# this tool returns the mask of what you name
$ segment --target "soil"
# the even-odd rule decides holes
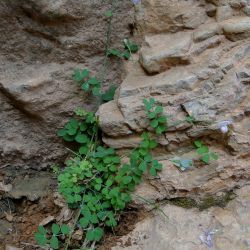
[[[129,208],[121,215],[120,219],[119,224],[114,230],[114,232],[107,232],[102,242],[101,241],[101,246],[98,247],[98,250],[110,250],[113,246],[117,245],[117,243],[122,236],[126,235],[134,229],[136,224],[140,221],[149,216],[149,212],[142,208]],[[129,244],[131,243],[127,242],[127,246],[131,245]]]
[[[4,250],[6,245],[18,247],[27,250],[41,249],[36,243],[34,239],[34,234],[36,231],[40,222],[50,216],[58,217],[62,209],[55,204],[55,195],[54,191],[56,190],[54,183],[50,187],[48,192],[39,199],[32,201],[28,200],[26,197],[17,199],[13,198],[8,198],[5,193],[0,194],[0,222],[2,222],[2,229],[0,224],[0,250]],[[98,250],[109,250],[119,242],[119,239],[133,230],[138,222],[145,218],[149,214],[142,208],[134,207],[131,205],[120,215],[119,224],[115,229],[108,231],[107,230],[104,238],[100,244],[96,246]],[[15,181],[15,177],[22,180],[22,175],[16,176],[10,180],[7,176],[11,175],[5,173],[1,181],[12,183]],[[24,171],[24,176],[29,176],[32,180],[34,175],[39,175],[32,172],[28,174]],[[7,230],[7,233],[1,235],[1,229]],[[73,245],[80,246],[79,242],[75,242],[72,240]],[[26,188],[30,188],[28,185]],[[30,183],[28,178],[28,183]]]
[[[23,248],[26,250],[32,249],[36,249],[35,245],[34,236],[39,224],[42,220],[50,215],[57,215],[59,212],[59,208],[54,204],[53,199],[54,198],[49,195],[43,198],[37,202],[32,202],[25,199],[19,200],[14,200],[16,211],[13,213],[9,213],[13,219],[12,218],[11,225],[11,229],[5,237],[3,241],[4,244]]]

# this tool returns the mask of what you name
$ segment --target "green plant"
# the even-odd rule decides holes
[[[123,42],[124,49],[123,51],[116,49],[109,49],[107,53],[108,56],[116,56],[120,58],[123,58],[128,60],[131,56],[131,54],[135,53],[139,50],[139,46],[128,39],[124,39]]]
[[[80,145],[79,152],[82,155],[86,155],[88,151],[90,146],[93,146],[93,135],[96,135],[98,131],[98,121],[93,112],[87,112],[83,109],[81,108],[77,108],[75,112],[76,118],[73,118],[68,121],[63,128],[58,131],[58,136],[63,138],[66,142],[75,142],[79,144]]]
[[[45,247],[45,246],[49,247],[53,249],[59,249],[60,242],[59,239],[62,235],[64,237],[70,233],[70,228],[65,224],[60,225],[56,224],[53,224],[51,229],[51,233],[47,233],[49,232],[42,226],[40,226],[39,225],[38,230],[35,234],[35,239],[40,246]]]
[[[90,73],[88,69],[82,69],[84,70],[76,69],[73,76],[74,80],[80,84],[83,91],[86,92],[91,91],[94,96],[100,96],[101,84],[96,77],[90,76]]]
[[[81,108],[75,109],[75,116],[68,121],[63,128],[58,131],[58,136],[63,138],[67,142],[74,142],[73,146],[78,146],[78,151],[73,153],[72,157],[67,161],[65,169],[61,170],[57,167],[53,169],[58,175],[58,189],[67,202],[70,208],[75,209],[75,215],[73,223],[70,228],[66,225],[53,224],[50,231],[41,226],[39,226],[34,238],[38,244],[43,247],[55,249],[62,247],[66,250],[70,247],[72,235],[77,227],[81,227],[84,232],[84,240],[80,249],[95,249],[95,244],[102,239],[106,228],[112,228],[117,225],[121,213],[132,199],[131,196],[137,185],[141,183],[144,175],[147,174],[155,177],[162,168],[162,164],[153,158],[152,152],[158,145],[157,141],[153,138],[153,133],[159,135],[163,133],[167,130],[168,124],[167,118],[163,114],[163,106],[157,105],[155,99],[152,98],[143,100],[147,116],[151,127],[150,132],[145,132],[141,134],[141,141],[138,147],[134,148],[128,155],[128,159],[123,164],[121,158],[113,148],[105,147],[102,143],[99,137],[98,119],[93,112],[88,112]],[[105,13],[108,23],[105,48],[105,57],[102,69],[99,76],[91,76],[89,69],[77,69],[74,73],[74,79],[81,87],[84,92],[89,92],[103,101],[109,101],[113,99],[116,88],[113,84],[106,92],[102,92],[102,84],[105,79],[109,56],[117,56],[121,58],[129,59],[132,53],[137,53],[139,46],[128,39],[123,40],[124,51],[120,51],[115,49],[110,49],[110,43],[111,25],[114,12],[114,4],[115,0],[111,0],[112,8]],[[183,168],[192,164],[186,159],[182,159],[175,163]],[[191,123],[195,122],[190,116],[186,121]]]
[[[167,130],[167,120],[166,116],[163,115],[163,107],[160,105],[156,105],[156,102],[154,98],[149,98],[151,99],[144,99],[143,101],[146,112],[147,115],[150,120],[150,126],[154,129],[155,129],[156,134],[161,134]]]
[[[209,164],[210,160],[218,160],[218,155],[216,153],[212,152],[210,152],[208,147],[201,142],[200,140],[196,140],[194,143],[194,145],[195,145],[197,149],[196,152],[201,156],[201,160],[206,164]]]
[[[185,119],[185,121],[193,125],[194,125],[194,124],[196,121],[194,116],[190,115],[188,115]]]
[[[66,162],[66,168],[58,175],[59,191],[64,197],[71,208],[79,209],[75,220],[75,224],[71,230],[73,232],[77,223],[82,227],[86,234],[86,236],[83,247],[90,247],[102,238],[105,227],[112,227],[116,226],[120,211],[124,210],[127,203],[131,201],[131,194],[135,189],[136,185],[140,184],[142,180],[142,176],[147,173],[153,176],[157,175],[158,171],[162,170],[162,164],[152,157],[151,151],[158,146],[156,140],[152,139],[150,133],[144,132],[141,136],[141,140],[140,145],[129,153],[129,161],[121,165],[121,159],[113,148],[107,148],[101,145],[98,139],[97,126],[97,120],[91,112],[87,112],[78,108],[75,113],[80,117],[80,120],[72,121],[66,124],[62,131],[58,134],[68,141],[68,137],[63,136],[69,135],[84,148],[85,146],[84,154],[79,154],[72,158]],[[44,244],[45,231],[39,227],[36,239],[39,244]],[[57,247],[59,243],[56,238],[58,233],[53,225],[52,232],[53,234],[52,247]],[[83,140],[79,140],[78,133],[85,135],[87,139]],[[70,235],[67,242],[70,242]],[[84,130],[80,129],[84,126]]]
[[[90,77],[90,73],[88,69],[82,69],[84,70],[76,69],[74,72],[73,77],[75,81],[79,84],[84,92],[92,92],[93,95],[102,99],[103,102],[107,102],[108,101],[113,100],[116,88],[118,88],[114,85],[111,85],[109,88],[106,92],[102,92],[101,89],[101,81],[99,80],[95,77]]]

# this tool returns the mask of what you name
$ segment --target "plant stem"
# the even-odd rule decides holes
[[[72,230],[67,241],[67,246],[66,244],[65,250],[68,250],[68,248],[70,244],[71,239],[74,232],[74,230],[76,226],[76,225],[81,213],[81,208],[83,204],[83,202],[82,200],[81,207],[78,209],[75,219],[72,229]]]

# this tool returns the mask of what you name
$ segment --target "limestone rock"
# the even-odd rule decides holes
[[[229,6],[221,6],[217,8],[216,15],[216,20],[219,22],[226,20],[231,18],[233,14],[233,11],[231,7]]]
[[[77,107],[83,107],[88,110],[95,111],[98,104],[97,100],[83,93],[80,87],[71,79],[74,69],[87,67],[92,71],[93,75],[97,75],[102,66],[104,58],[106,24],[105,11],[111,7],[108,2],[85,0],[70,1],[60,0],[50,1],[46,0],[10,1],[3,0],[0,4],[0,31],[2,35],[0,39],[0,161],[0,167],[14,166],[38,169],[47,168],[53,163],[63,161],[68,153],[62,141],[56,134],[57,130],[62,127]],[[112,46],[119,46],[122,39],[130,36],[128,27],[132,20],[130,13],[132,6],[131,2],[122,2],[118,4],[121,11],[114,15],[113,30],[119,30],[119,34],[112,39]],[[114,61],[104,84],[105,89],[109,82],[119,83],[123,66],[120,62]]]
[[[117,245],[112,248],[112,250],[120,250],[124,249],[129,250],[136,250],[140,249],[147,250],[155,249],[160,250],[181,250],[185,249],[190,250],[204,250],[208,248],[206,244],[201,241],[205,231],[212,233],[211,243],[215,249],[217,248],[222,250],[233,249],[240,249],[245,250],[249,249],[249,226],[248,219],[250,215],[250,208],[249,210],[250,199],[249,194],[250,190],[250,186],[246,186],[236,191],[237,198],[229,203],[226,208],[214,207],[201,212],[196,209],[187,209],[170,205],[163,205],[159,210],[155,211],[154,216],[145,219],[137,224],[134,230],[130,233],[122,237]]]
[[[41,174],[37,174],[35,177],[31,177],[27,176],[25,178],[21,177],[20,178],[16,178],[13,183],[13,187],[7,195],[15,199],[19,199],[25,197],[30,200],[34,201],[47,194],[45,193],[48,192],[49,188],[52,183],[51,175],[45,173],[44,175],[41,171]]]
[[[194,40],[195,42],[199,42],[207,39],[214,36],[220,32],[220,31],[218,23],[212,23],[208,24],[205,24],[200,26],[194,33]]]
[[[164,1],[158,0],[154,1],[146,0],[137,8],[137,16],[136,16],[138,28],[141,32],[145,33],[156,33],[173,31],[174,32],[178,31],[182,29],[194,29],[196,28],[207,20],[206,10],[199,5],[199,2],[195,2],[191,0],[187,1],[178,1],[177,5],[175,1],[169,0]]]
[[[14,246],[8,245],[6,245],[5,250],[23,250],[23,248],[18,248]]]
[[[226,36],[230,39],[234,41],[242,39],[247,38],[250,36],[250,17],[239,17],[231,19],[225,21],[221,24],[224,32]]]
[[[157,35],[145,38],[145,45],[141,51],[141,63],[145,70],[149,73],[158,73],[163,71],[173,66],[181,64],[188,64],[189,60],[187,55],[190,49],[191,43],[192,41],[190,32],[185,32],[183,33],[178,33],[170,35]]]
[[[99,110],[110,109],[115,114],[107,119],[108,111],[99,112],[101,124],[105,129],[103,140],[106,144],[118,149],[121,154],[125,150],[138,145],[141,133],[145,130],[151,131],[143,104],[143,99],[152,97],[163,106],[163,112],[168,118],[168,129],[164,135],[157,139],[159,146],[153,153],[157,159],[163,162],[163,170],[156,179],[148,177],[142,187],[138,187],[137,191],[141,195],[145,192],[153,199],[163,200],[167,198],[182,197],[191,197],[199,199],[205,195],[215,195],[219,192],[226,192],[240,186],[249,183],[249,153],[250,143],[248,111],[250,106],[249,86],[250,78],[250,49],[247,37],[248,32],[247,27],[248,17],[230,16],[230,19],[219,22],[210,20],[196,28],[194,32],[184,31],[146,36],[140,54],[140,62],[145,71],[140,66],[135,56],[127,65],[127,76],[117,91],[115,101],[101,106]],[[202,167],[197,158],[193,144],[195,139],[201,139],[215,152],[219,153],[219,160]],[[183,156],[195,160],[195,167],[186,172],[180,172],[173,164],[170,159]],[[212,1],[221,8],[229,5],[229,1]],[[224,121],[230,124],[224,133],[220,124]],[[179,62],[171,65],[172,55],[179,56]],[[194,125],[186,121],[187,115],[195,118]],[[237,37],[240,33],[239,40],[232,42],[231,35]],[[151,8],[158,8],[150,3]],[[124,123],[127,127],[124,134]],[[232,15],[238,15],[234,11]],[[185,58],[186,64],[182,63]]]

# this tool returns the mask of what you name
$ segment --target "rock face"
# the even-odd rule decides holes
[[[247,1],[176,1],[144,1],[137,8],[137,22],[138,28],[145,36],[138,56],[134,57],[127,65],[127,76],[117,91],[115,100],[100,107],[98,112],[100,119],[100,125],[104,133],[103,139],[106,144],[118,149],[122,152],[139,144],[142,131],[149,129],[149,123],[144,110],[143,99],[152,97],[163,106],[163,113],[168,116],[168,131],[157,139],[160,145],[154,154],[163,164],[163,170],[157,178],[148,178],[143,185],[138,188],[137,194],[153,200],[161,200],[178,197],[189,197],[197,199],[220,192],[226,192],[235,188],[249,183],[250,175],[250,120],[249,116],[250,96],[249,88],[250,64],[250,37],[248,24],[250,20],[243,10],[249,5]],[[197,165],[193,168],[185,172],[181,172],[171,163],[171,158],[176,157],[197,159],[192,142],[199,138],[208,145],[211,151],[219,153],[219,160],[204,166]],[[223,134],[219,126],[225,121],[231,124],[228,133]],[[192,125],[185,120],[186,116],[193,116],[196,122]],[[202,19],[199,13],[203,13]],[[182,10],[186,9],[185,15]],[[197,14],[188,15],[192,12]]]
[[[148,218],[138,223],[133,231],[127,235],[121,238],[119,243],[111,250],[149,250],[153,249],[162,250],[204,250],[209,248],[222,250],[233,249],[240,249],[245,250],[249,249],[249,228],[250,206],[250,186],[246,186],[240,190],[236,190],[237,197],[234,201],[230,202],[226,208],[215,207],[201,212],[196,209],[186,209],[179,207],[174,207],[171,205],[163,205],[152,218]],[[210,232],[211,240],[208,236]],[[207,240],[207,245],[203,242]]]
[[[111,7],[109,1],[74,1],[57,0],[53,1],[44,0],[34,1],[9,1],[3,0],[0,4],[0,30],[1,34],[0,43],[0,167],[11,165],[39,169],[47,167],[57,160],[61,161],[65,158],[66,152],[61,140],[57,138],[56,132],[65,122],[76,107],[82,106],[90,110],[95,110],[97,103],[95,99],[83,94],[80,88],[72,80],[73,69],[88,67],[94,75],[101,69],[104,58],[104,54],[107,24],[105,13]],[[117,47],[121,46],[122,39],[129,37],[129,24],[134,21],[130,13],[133,4],[128,1],[119,3],[119,10],[113,19],[112,46]],[[122,66],[121,62],[114,61],[105,80],[105,86],[110,82],[118,84],[121,78]]]

